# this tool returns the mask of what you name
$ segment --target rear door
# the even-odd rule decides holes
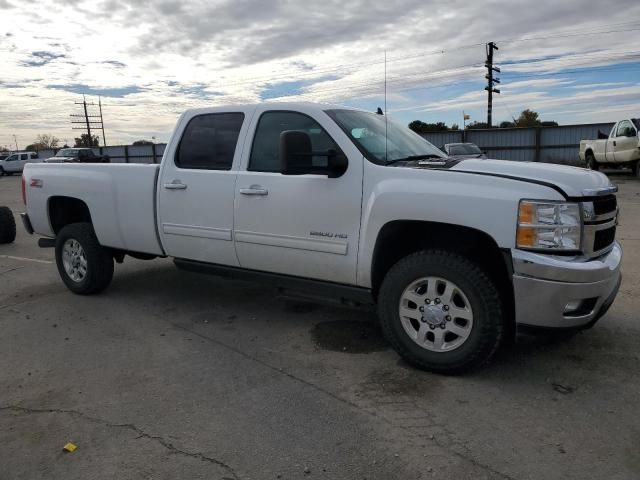
[[[241,266],[245,268],[350,284],[356,284],[357,249],[360,225],[363,169],[362,156],[339,128],[324,112],[300,107],[300,111],[271,110],[264,105],[256,111],[243,157],[243,168],[238,172],[234,231],[236,248]],[[279,151],[281,131],[302,131],[310,135],[313,152],[341,151],[347,156],[349,164],[346,172],[337,179],[315,173],[288,175],[281,174]],[[313,155],[310,168],[326,166],[327,158]]]
[[[615,141],[615,161],[619,163],[632,161],[634,152],[638,147],[638,137],[637,132],[632,122],[628,120],[625,120],[618,123]]]
[[[232,239],[235,182],[247,125],[254,107],[226,111],[211,109],[190,112],[181,118],[174,134],[181,136],[172,139],[163,159],[158,186],[158,228],[166,253],[174,257],[226,265],[237,266],[238,262]]]

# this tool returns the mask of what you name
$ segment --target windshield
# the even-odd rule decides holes
[[[343,130],[367,158],[375,163],[384,163],[409,157],[429,156],[446,157],[440,150],[407,127],[389,120],[387,126],[385,116],[373,113],[351,110],[329,110],[325,111]]]
[[[449,145],[449,155],[478,155],[482,153],[479,147],[474,144],[468,143],[463,144],[453,144]]]
[[[78,155],[78,149],[62,149],[54,156],[59,157],[74,157]]]

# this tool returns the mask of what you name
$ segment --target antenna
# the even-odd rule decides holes
[[[387,53],[385,49],[384,54],[384,106],[385,128],[385,161],[388,161],[388,126],[387,103]]]

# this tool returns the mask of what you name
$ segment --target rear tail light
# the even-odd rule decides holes
[[[23,202],[26,207],[26,193],[25,178],[23,174],[22,177],[21,186],[22,196]]]

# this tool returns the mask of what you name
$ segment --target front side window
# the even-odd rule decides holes
[[[378,114],[354,110],[343,110],[329,110],[325,112],[334,120],[356,145],[366,158],[375,163],[381,164],[411,157],[433,156],[439,158],[447,157],[442,151],[414,132],[407,127],[396,123]]]
[[[216,113],[199,115],[190,120],[184,132],[176,153],[175,162],[178,167],[192,169],[229,170],[231,169],[239,134],[244,118],[244,113]]]
[[[628,135],[629,130],[633,131],[633,127],[630,121],[626,120],[625,121],[621,121],[618,125],[616,137],[623,137]]]
[[[300,131],[309,135],[313,152],[325,152],[332,150],[339,152],[339,148],[335,142],[323,128],[315,120],[308,116],[297,112],[280,111],[264,112],[258,123],[254,137],[248,170],[266,172],[281,172],[280,149],[280,134],[285,131]],[[310,172],[315,167],[327,167],[328,161],[327,155],[312,156]]]

